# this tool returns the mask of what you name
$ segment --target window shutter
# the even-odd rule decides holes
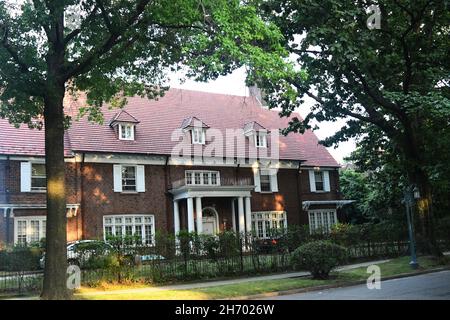
[[[260,180],[259,169],[253,169],[254,176],[255,192],[261,192]]]
[[[21,192],[30,192],[31,190],[31,163],[29,162],[21,162]]]
[[[130,139],[133,140],[135,140],[135,125],[130,125],[131,135]]]
[[[113,172],[114,188],[114,192],[122,192],[122,166],[120,165],[113,165]]]
[[[138,165],[137,168],[137,182],[136,191],[139,192],[145,192],[145,166],[143,165]]]
[[[316,192],[315,180],[314,171],[315,170],[309,170],[309,174],[310,190],[312,192]]]
[[[326,192],[330,192],[330,186],[329,171],[323,171],[324,185],[324,191]]]
[[[270,170],[271,188],[272,192],[278,192],[278,186],[277,175],[277,171],[276,169],[272,169],[273,170]]]

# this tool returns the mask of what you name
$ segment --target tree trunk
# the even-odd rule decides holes
[[[432,207],[432,192],[430,182],[425,172],[421,168],[417,167],[414,170],[414,174],[409,180],[418,187],[420,193],[420,197],[416,204],[417,211],[419,218],[421,224],[422,234],[426,242],[424,244],[424,249],[427,253],[432,254],[439,257],[443,255],[440,249],[435,236],[435,224],[433,212]]]
[[[67,299],[71,297],[71,293],[67,287],[67,227],[66,204],[64,145],[65,118],[63,104],[65,89],[65,81],[62,76],[65,56],[64,37],[64,2],[53,1],[48,3],[50,14],[50,27],[47,32],[49,39],[49,50],[46,58],[47,66],[47,80],[44,98],[45,140],[47,187],[46,253],[43,289],[41,299]]]
[[[64,112],[63,108],[64,88],[64,84],[57,84],[46,94],[44,115],[45,119],[45,140],[46,162],[47,188],[46,252],[43,289],[41,296],[44,299],[66,299],[70,298],[70,293],[66,286],[67,276],[67,241],[66,226],[67,222],[66,213],[65,176],[64,147]]]
[[[443,256],[436,240],[434,231],[435,227],[434,219],[432,209],[432,190],[430,181],[428,175],[424,169],[424,162],[423,155],[426,151],[425,142],[421,133],[424,126],[423,121],[420,116],[415,115],[411,121],[405,123],[405,134],[403,142],[403,149],[405,157],[405,167],[410,185],[418,186],[420,197],[416,203],[416,207],[421,227],[421,232],[425,242],[422,247],[425,252],[437,256]]]

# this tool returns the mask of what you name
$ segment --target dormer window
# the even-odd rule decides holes
[[[267,148],[267,135],[269,132],[267,129],[257,122],[256,121],[252,121],[247,123],[244,125],[244,135],[248,137],[251,142],[252,138],[254,142],[254,146],[258,148]]]
[[[255,146],[259,148],[266,148],[267,146],[267,133],[265,132],[256,132],[254,136],[255,138]]]
[[[139,122],[136,118],[124,110],[119,111],[111,121],[110,126],[115,129],[117,136],[119,140],[127,140],[131,141],[135,140],[135,136],[136,126]]]
[[[134,140],[134,133],[135,125],[133,124],[119,124],[119,139],[122,140]]]
[[[206,133],[204,129],[202,128],[193,128],[191,131],[192,139],[192,143],[195,144],[205,144],[205,139]]]
[[[206,142],[206,130],[210,127],[196,117],[190,117],[185,119],[184,119],[181,126],[184,132],[189,132],[191,137],[191,143],[193,144],[197,144],[204,145]]]

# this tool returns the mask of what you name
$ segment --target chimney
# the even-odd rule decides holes
[[[260,104],[261,107],[264,108],[268,108],[267,102],[266,102],[264,98],[265,96],[264,92],[255,84],[256,85],[249,86],[249,95],[256,98]]]

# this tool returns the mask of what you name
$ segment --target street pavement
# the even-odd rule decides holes
[[[383,281],[382,280],[380,289],[368,289],[366,284],[349,287],[338,288],[288,295],[266,298],[273,301],[273,299],[280,300],[450,300],[450,271],[439,272],[420,275]]]

